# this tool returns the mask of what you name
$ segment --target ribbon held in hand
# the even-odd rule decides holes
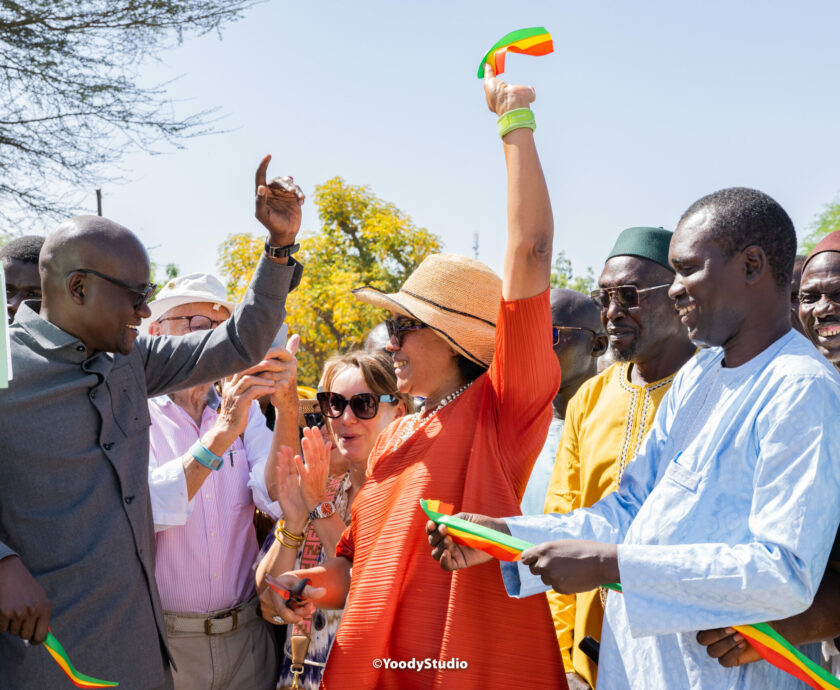
[[[766,661],[783,671],[797,678],[816,690],[840,689],[840,680],[811,660],[806,657],[770,626],[766,623],[758,623],[753,625],[737,626],[731,626],[743,636]]]
[[[767,623],[759,623],[750,625],[738,625],[730,626],[743,636],[767,662],[805,683],[816,690],[835,690],[840,689],[840,680],[801,653]],[[622,589],[620,584],[608,584],[603,587],[622,593]]]
[[[543,56],[553,52],[553,41],[551,36],[542,26],[517,30],[509,33],[496,42],[491,49],[487,52],[482,60],[478,70],[478,78],[484,79],[484,64],[490,64],[497,76],[503,73],[505,69],[505,57],[507,52],[517,53],[534,56]]]
[[[840,680],[801,653],[767,623],[731,626],[745,638],[767,662],[800,680],[816,690],[840,690]],[[452,516],[453,506],[437,500],[424,500],[419,501],[427,516],[435,523],[446,525],[448,535],[457,543],[481,550],[500,560],[509,561],[519,560],[522,551],[534,545],[525,541],[490,528]],[[622,594],[622,584],[608,583],[604,587]]]
[[[119,686],[118,682],[107,681],[94,678],[86,675],[75,669],[63,647],[49,630],[44,642],[44,646],[56,662],[61,668],[75,686],[79,688],[105,688]]]
[[[447,526],[447,534],[457,543],[483,551],[497,559],[505,561],[514,561],[519,560],[522,551],[534,545],[512,536],[475,523],[452,516],[453,506],[437,500],[422,499],[420,503],[422,508],[428,517],[437,524],[441,524]]]

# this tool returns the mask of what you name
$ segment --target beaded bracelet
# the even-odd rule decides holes
[[[536,125],[534,115],[530,108],[519,108],[507,112],[500,116],[497,121],[497,126],[499,134],[502,138],[511,131],[521,128],[528,128],[535,132]]]

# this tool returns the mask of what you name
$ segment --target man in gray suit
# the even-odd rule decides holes
[[[122,690],[172,688],[163,618],[154,575],[154,535],[148,489],[149,425],[147,398],[218,379],[260,362],[284,318],[285,296],[299,281],[302,268],[290,258],[300,223],[303,194],[289,179],[265,183],[268,155],[256,173],[256,216],[267,229],[266,256],[260,262],[245,297],[224,327],[175,338],[138,335],[137,325],[149,314],[149,261],[142,244],[129,230],[106,219],[86,215],[66,221],[47,239],[39,261],[44,300],[24,302],[10,331],[14,378],[0,400],[0,685],[16,689],[58,687],[67,680],[44,649],[24,643],[42,643],[49,624],[77,669],[91,676],[118,681]],[[199,461],[213,462],[208,448],[195,448]],[[266,362],[262,376],[273,381],[272,363]]]

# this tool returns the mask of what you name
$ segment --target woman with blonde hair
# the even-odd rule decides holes
[[[276,616],[271,597],[266,595],[265,575],[275,576],[292,569],[316,566],[334,555],[337,544],[350,518],[350,508],[365,478],[368,457],[381,431],[396,419],[414,410],[411,397],[397,391],[397,382],[391,357],[385,352],[372,353],[354,351],[329,359],[325,365],[319,388],[317,404],[334,448],[331,454],[315,428],[305,429],[302,444],[305,463],[286,445],[279,453],[276,477],[266,477],[272,495],[279,503],[284,517],[275,529],[275,539],[257,569],[257,590],[262,592],[261,605],[264,618],[271,620]],[[343,612],[339,610],[315,611],[308,620],[302,620],[290,634],[285,644],[278,687],[288,687],[292,682],[293,636],[310,638],[300,669],[299,688],[317,689]],[[297,415],[297,409],[278,410],[278,414]],[[276,471],[273,465],[266,472]]]
[[[491,563],[450,574],[430,558],[420,498],[439,499],[459,510],[496,515],[516,514],[532,467],[544,441],[551,418],[551,403],[560,385],[559,365],[552,349],[549,289],[553,223],[549,197],[534,143],[531,87],[507,85],[487,70],[484,87],[489,108],[497,114],[508,171],[508,235],[503,280],[478,261],[450,255],[431,255],[417,268],[398,292],[389,295],[368,286],[354,292],[360,300],[391,310],[389,351],[393,354],[399,392],[426,398],[422,412],[397,420],[379,438],[370,458],[367,479],[352,507],[350,525],[337,546],[336,557],[315,568],[297,570],[281,576],[284,587],[295,588],[303,577],[311,579],[306,607],[347,606],[322,682],[322,688],[409,688],[566,687],[565,675],[545,597],[513,600],[506,595],[498,565]],[[277,602],[282,619],[293,622],[298,614]]]

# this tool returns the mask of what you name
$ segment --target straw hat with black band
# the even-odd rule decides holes
[[[364,286],[352,292],[361,301],[423,322],[460,354],[483,367],[489,367],[493,357],[496,321],[501,303],[502,281],[489,267],[475,260],[452,254],[431,254],[420,264],[396,293],[386,293],[371,286]]]

